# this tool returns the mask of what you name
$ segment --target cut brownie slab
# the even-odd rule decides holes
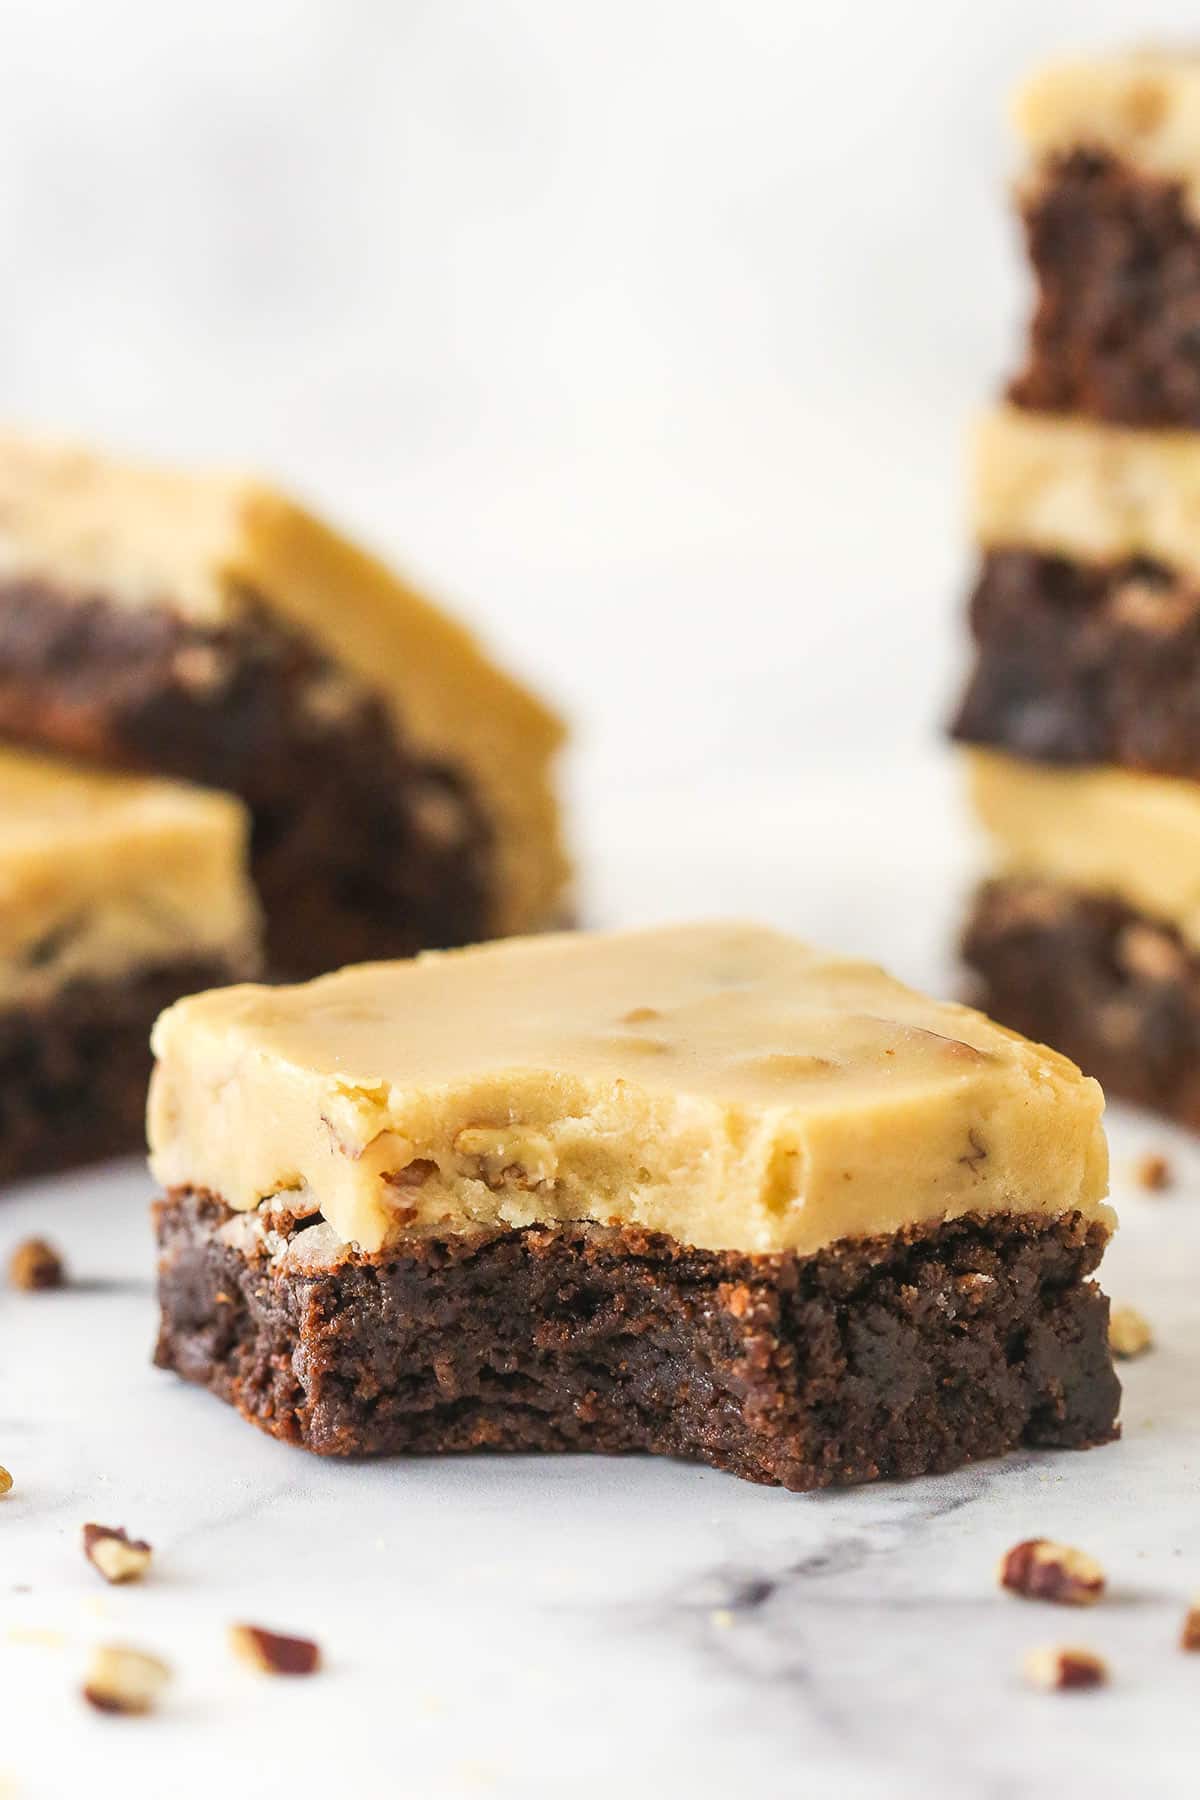
[[[181,1002],[159,1020],[149,1120],[160,1202],[160,1362],[209,1387],[271,1433],[325,1453],[498,1449],[650,1450],[680,1454],[795,1489],[945,1468],[1027,1443],[1087,1446],[1114,1435],[1118,1393],[1106,1346],[1106,1302],[1089,1279],[1111,1230],[1100,1089],[1060,1057],[1015,1038],[972,1011],[923,999],[871,966],[829,958],[767,929],[715,924],[596,936],[555,936],[356,969],[288,990],[242,987]]]
[[[1200,784],[1110,769],[1039,766],[993,753],[974,752],[970,760],[975,810],[993,840],[999,874],[979,890],[965,936],[964,951],[980,1003],[1010,1026],[1059,1046],[1114,1092],[1200,1126]]]
[[[0,1180],[137,1149],[143,1144],[150,1029],[160,1009],[185,993],[255,973],[259,964],[259,913],[245,864],[249,820],[236,800],[171,783],[85,772],[53,759],[0,750]]]
[[[178,777],[239,794],[253,815],[253,872],[265,907],[270,965],[276,973],[307,974],[347,962],[540,927],[559,910],[565,875],[551,774],[562,730],[555,718],[487,658],[472,636],[372,558],[275,491],[238,476],[190,475],[117,462],[79,449],[11,437],[0,439],[0,735],[123,767]]]
[[[1200,55],[1145,52],[1055,63],[1035,73],[1017,97],[1016,118],[1032,160],[1020,194],[1029,250],[1038,285],[1029,360],[1009,392],[1022,405],[1140,426],[1200,426]]]

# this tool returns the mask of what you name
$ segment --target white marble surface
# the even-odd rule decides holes
[[[1123,1230],[1106,1266],[1109,1289],[1148,1312],[1160,1337],[1155,1353],[1127,1369],[1124,1441],[1090,1454],[1027,1454],[944,1478],[804,1498],[754,1487],[706,1470],[647,1459],[481,1459],[326,1465],[262,1438],[219,1404],[147,1366],[153,1323],[146,1178],[129,1167],[29,1187],[3,1200],[0,1250],[33,1230],[50,1233],[68,1254],[76,1285],[60,1295],[0,1295],[0,1456],[17,1483],[0,1508],[0,1769],[20,1796],[346,1795],[561,1800],[561,1796],[715,1796],[735,1792],[924,1800],[1194,1794],[1199,1663],[1174,1648],[1185,1600],[1200,1580],[1200,1333],[1193,1296],[1200,1249],[1200,1152],[1154,1122],[1115,1115],[1112,1132]],[[876,785],[812,768],[786,800],[729,791],[681,809],[644,794],[592,808],[590,896],[595,917],[626,919],[737,908],[885,958],[909,977],[946,986],[945,939],[966,857],[952,791],[941,768],[913,766]],[[993,1563],[1012,1540],[1041,1532],[1088,1547],[1110,1570],[1111,1600],[1083,1617],[1008,1599],[993,1588]],[[88,1644],[113,1637],[165,1654],[176,1680],[159,1716],[135,1721],[100,1719],[81,1706],[76,1683]],[[267,1683],[232,1662],[223,1633],[236,1617],[317,1636],[329,1669],[310,1684]],[[1027,1646],[1067,1638],[1094,1645],[1111,1658],[1115,1683],[1105,1694],[1058,1697],[1026,1692],[1015,1671]],[[157,1546],[154,1580],[139,1589],[106,1590],[79,1555],[78,1528],[85,1518],[125,1524]],[[1124,1172],[1138,1149],[1167,1148],[1180,1176],[1176,1190],[1155,1198],[1133,1191]]]

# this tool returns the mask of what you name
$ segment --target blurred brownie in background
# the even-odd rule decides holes
[[[1033,74],[1016,97],[1016,122],[1030,158],[1019,196],[1038,291],[1026,365],[1009,390],[1014,401],[1039,410],[1070,411],[1121,425],[1200,427],[1200,52],[1143,51],[1054,62]]]
[[[566,876],[551,772],[563,730],[553,714],[491,662],[471,635],[370,556],[277,492],[238,475],[189,474],[115,461],[80,448],[11,436],[0,439],[0,737],[125,769],[171,776],[238,795],[252,814],[252,871],[265,909],[270,971],[291,976],[536,928],[559,916]]]
[[[250,822],[235,799],[169,782],[83,771],[63,761],[0,749],[0,1181],[142,1148],[152,1022],[162,1007],[195,989],[242,979],[259,969],[260,916],[245,862]]]
[[[1200,56],[1143,51],[1054,64],[1034,74],[1018,97],[1017,118],[1029,160],[1019,188],[1037,294],[1025,366],[978,434],[973,525],[981,559],[970,607],[975,662],[952,730],[969,750],[974,807],[992,842],[993,872],[977,894],[963,943],[977,1001],[1009,1026],[1058,1046],[1112,1090],[1200,1128]]]

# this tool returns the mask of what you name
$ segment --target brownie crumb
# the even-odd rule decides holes
[[[1103,1569],[1093,1558],[1078,1549],[1043,1539],[1030,1539],[1017,1544],[1005,1554],[997,1572],[998,1583],[1007,1590],[1027,1598],[1067,1605],[1093,1605],[1104,1593],[1106,1578]]]
[[[310,1640],[271,1632],[260,1627],[244,1624],[236,1624],[230,1628],[230,1642],[235,1654],[261,1672],[280,1676],[307,1676],[319,1671],[321,1658],[318,1645]]]
[[[60,1288],[65,1283],[65,1267],[61,1256],[54,1246],[41,1238],[31,1238],[21,1242],[11,1254],[8,1273],[11,1286],[21,1291],[40,1291]]]
[[[82,1529],[82,1548],[87,1558],[109,1584],[120,1584],[139,1579],[148,1571],[152,1555],[151,1546],[143,1540],[131,1539],[123,1528],[113,1528],[87,1522]]]
[[[1131,1359],[1142,1355],[1153,1346],[1153,1336],[1149,1323],[1135,1307],[1125,1305],[1112,1308],[1109,1325],[1109,1342],[1113,1355],[1120,1359]]]
[[[1180,1635],[1179,1646],[1182,1650],[1189,1652],[1200,1651],[1200,1603],[1194,1603],[1185,1615]]]
[[[160,1659],[137,1649],[120,1645],[100,1646],[94,1653],[83,1688],[83,1698],[95,1709],[103,1712],[128,1715],[144,1714],[152,1710],[170,1677],[169,1668]]]
[[[1148,1192],[1162,1192],[1172,1185],[1173,1177],[1171,1167],[1166,1157],[1158,1153],[1147,1153],[1139,1158],[1134,1167],[1134,1178],[1138,1186]]]
[[[1025,1657],[1024,1670],[1027,1680],[1033,1685],[1048,1691],[1089,1689],[1104,1685],[1108,1679],[1108,1668],[1102,1658],[1087,1649],[1055,1646],[1035,1649]]]

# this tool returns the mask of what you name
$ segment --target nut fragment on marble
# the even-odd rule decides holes
[[[95,1709],[108,1713],[132,1715],[144,1714],[152,1710],[170,1678],[170,1668],[159,1658],[132,1647],[121,1645],[102,1645],[94,1651],[83,1687],[83,1698]]]
[[[1110,1349],[1115,1357],[1123,1360],[1139,1357],[1153,1346],[1153,1334],[1147,1319],[1135,1308],[1128,1305],[1113,1307],[1110,1316],[1108,1336]]]
[[[1025,1656],[1023,1667],[1026,1678],[1032,1685],[1048,1691],[1089,1689],[1104,1685],[1108,1679],[1108,1667],[1102,1658],[1085,1648],[1058,1646],[1036,1648]]]
[[[240,1658],[261,1672],[281,1676],[307,1676],[319,1671],[321,1661],[319,1646],[311,1640],[272,1632],[260,1627],[246,1624],[235,1624],[229,1630],[230,1645]]]
[[[82,1529],[82,1548],[87,1558],[109,1584],[121,1584],[142,1578],[148,1570],[152,1559],[151,1546],[143,1540],[131,1539],[123,1528],[113,1528],[86,1522]]]
[[[1168,1188],[1172,1182],[1172,1170],[1167,1158],[1159,1153],[1146,1153],[1137,1159],[1133,1172],[1136,1183],[1144,1190],[1153,1192],[1162,1191]]]
[[[64,1263],[58,1251],[46,1240],[34,1237],[20,1242],[11,1254],[8,1267],[10,1286],[23,1291],[42,1291],[62,1287],[65,1277]]]
[[[1020,1542],[1008,1551],[999,1565],[996,1577],[1002,1587],[1023,1597],[1059,1604],[1080,1606],[1094,1604],[1104,1592],[1106,1581],[1104,1570],[1095,1559],[1075,1548],[1044,1539],[1031,1539]]]

